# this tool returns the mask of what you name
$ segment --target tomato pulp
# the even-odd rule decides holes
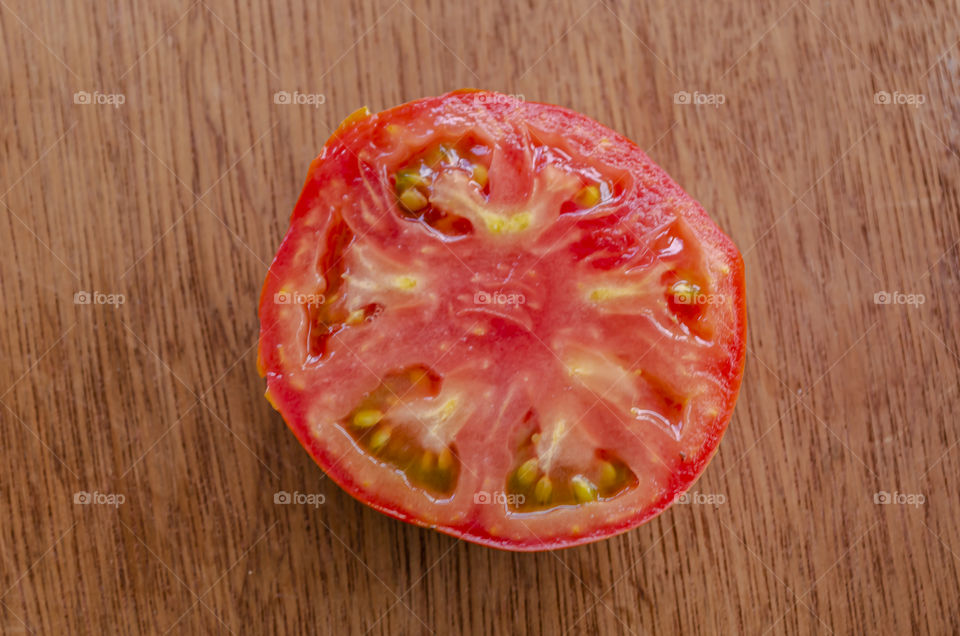
[[[701,208],[632,142],[585,116],[557,106],[520,101],[485,91],[462,91],[412,102],[375,114],[360,110],[342,123],[312,164],[286,235],[267,276],[260,302],[259,370],[267,379],[267,397],[321,468],[354,497],[388,515],[486,545],[513,550],[553,549],[609,537],[645,522],[669,506],[703,472],[731,418],[743,372],[746,323],[743,262],[738,251]]]

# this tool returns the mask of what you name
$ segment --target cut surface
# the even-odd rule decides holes
[[[596,540],[636,526],[665,509],[705,469],[731,416],[742,375],[746,324],[742,259],[734,246],[690,197],[629,141],[582,115],[555,106],[517,102],[489,92],[461,92],[412,102],[376,115],[359,112],[343,123],[313,163],[286,236],[267,277],[260,303],[261,335],[258,362],[270,400],[321,467],[354,497],[392,516],[492,546],[517,550],[550,549]]]

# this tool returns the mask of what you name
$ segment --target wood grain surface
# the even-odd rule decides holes
[[[598,0],[295,2],[192,0],[159,2],[0,0],[0,556],[0,630],[5,633],[639,634],[708,633],[960,633],[960,431],[956,425],[960,401],[960,23],[958,2],[888,0],[731,2]],[[465,86],[483,87],[581,110],[636,141],[714,216],[746,255],[750,327],[746,377],[735,417],[714,461],[692,491],[701,496],[622,536],[581,548],[538,554],[505,554],[391,520],[354,501],[323,476],[265,400],[255,365],[258,293],[311,161],[340,119],[364,104],[374,110]],[[278,491],[324,494],[323,505],[275,505]],[[324,96],[311,104],[275,104],[277,91]]]

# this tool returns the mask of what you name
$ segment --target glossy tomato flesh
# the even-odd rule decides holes
[[[375,115],[359,110],[341,125],[312,164],[286,236],[269,271],[260,301],[259,369],[267,378],[267,397],[321,468],[354,497],[388,515],[482,544],[513,550],[553,549],[593,541],[635,527],[662,511],[702,473],[731,417],[742,376],[746,325],[743,264],[739,252],[699,206],[633,143],[583,115],[556,106],[519,101],[493,92],[465,91],[411,102]]]

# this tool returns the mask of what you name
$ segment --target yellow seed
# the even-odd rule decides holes
[[[374,432],[369,441],[370,447],[374,452],[381,450],[389,441],[393,430],[389,427],[384,427]]]
[[[542,504],[547,503],[550,499],[552,492],[552,483],[548,476],[543,476],[536,484],[534,494],[537,501]]]
[[[437,466],[441,471],[445,471],[449,469],[453,464],[454,457],[451,451],[446,447],[439,455],[437,462]]]
[[[436,460],[435,454],[431,451],[425,451],[421,458],[420,465],[421,470],[426,473],[432,471]]]
[[[448,163],[450,158],[448,149],[445,146],[441,145],[432,149],[425,157],[425,163],[431,167],[434,167],[441,162]]]
[[[593,207],[599,203],[601,199],[601,195],[599,187],[595,185],[584,186],[575,196],[573,200],[576,205],[583,208]]]
[[[404,191],[399,195],[399,199],[402,206],[409,211],[414,212],[424,208],[428,202],[427,198],[417,189],[412,187]]]
[[[374,409],[363,409],[356,412],[353,417],[353,425],[359,428],[368,428],[375,425],[383,418],[383,414],[380,410]]]
[[[473,166],[472,178],[481,188],[485,187],[488,181],[488,172],[486,167],[481,164],[477,164]]]
[[[427,185],[426,180],[420,175],[419,170],[412,168],[407,168],[397,172],[395,179],[395,187],[397,192],[401,193],[415,186],[423,186]]]
[[[538,463],[536,458],[532,458],[523,463],[516,471],[516,479],[519,485],[526,488],[532,485],[538,476]]]
[[[617,471],[615,466],[611,463],[607,461],[601,461],[599,468],[599,477],[600,485],[605,488],[611,488],[616,484],[617,478]]]
[[[572,485],[575,498],[579,503],[583,503],[597,500],[597,488],[592,482],[582,475],[575,475],[571,480]]]

